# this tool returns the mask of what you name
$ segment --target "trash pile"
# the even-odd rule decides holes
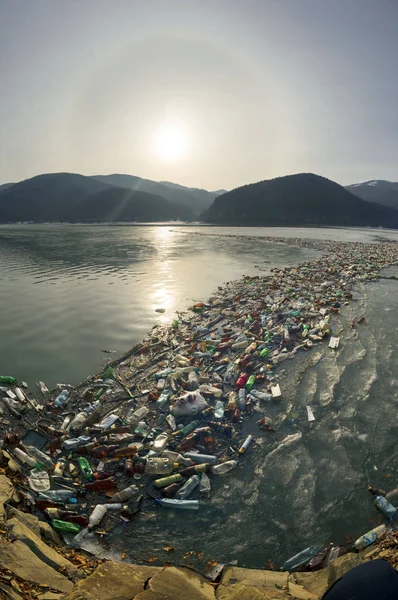
[[[110,363],[100,375],[92,377],[78,387],[59,384],[52,393],[39,381],[37,394],[28,391],[26,384],[8,376],[0,376],[0,433],[3,437],[3,455],[9,460],[9,467],[21,473],[19,489],[26,510],[38,512],[73,544],[79,545],[94,530],[103,535],[117,523],[130,521],[143,504],[153,510],[200,510],[201,500],[210,496],[219,479],[235,469],[255,447],[255,437],[271,435],[274,427],[266,407],[283,405],[284,383],[278,371],[279,364],[326,341],[329,353],[340,348],[340,334],[333,330],[333,316],[354,298],[356,282],[375,281],[381,268],[398,262],[398,244],[369,244],[271,238],[273,242],[283,242],[295,245],[323,248],[325,255],[294,268],[273,269],[267,277],[248,277],[227,284],[205,303],[197,303],[167,326],[154,327],[147,338],[118,360]],[[285,563],[284,568],[293,569],[310,561],[323,566],[343,550],[330,547],[325,549],[312,547]],[[245,422],[256,422],[258,434],[245,432]],[[315,421],[312,408],[307,406],[308,421]]]

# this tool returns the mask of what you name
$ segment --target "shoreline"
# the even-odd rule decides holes
[[[208,407],[214,406],[220,396],[217,390],[221,390],[221,399],[225,402],[236,389],[234,381],[224,382],[225,372],[234,360],[250,355],[246,365],[255,362],[252,370],[256,377],[253,390],[267,394],[272,393],[272,387],[280,385],[283,400],[283,380],[278,377],[278,365],[301,350],[311,356],[311,347],[330,339],[332,331],[326,324],[340,308],[337,304],[349,303],[351,291],[356,281],[374,281],[378,279],[380,269],[391,264],[398,264],[398,244],[394,242],[373,243],[320,241],[297,238],[277,238],[264,236],[267,241],[321,250],[324,254],[318,259],[308,261],[297,267],[287,267],[265,276],[246,277],[219,287],[217,294],[195,312],[185,311],[179,314],[179,327],[158,325],[153,327],[145,339],[108,363],[114,370],[114,376],[105,384],[101,376],[106,368],[72,388],[67,409],[84,405],[79,391],[90,387],[95,392],[104,387],[110,391],[99,397],[101,418],[112,412],[125,419],[126,409],[143,407],[150,404],[154,422],[169,411],[155,411],[157,379],[152,375],[163,368],[198,370],[198,384],[213,389],[202,391]],[[217,464],[239,457],[238,449],[244,441],[240,420],[252,419],[253,406],[267,412],[267,400],[257,399],[247,390],[250,405],[242,409],[238,420],[231,421],[231,411],[227,411],[219,423],[233,426],[233,453],[228,448],[230,441],[223,439],[217,428],[212,430],[217,442],[221,444]],[[165,376],[165,387],[171,387],[171,399],[190,391],[186,373],[180,372],[178,377]],[[292,308],[291,303],[298,304],[303,293],[314,294],[315,307],[325,310],[324,314],[311,310],[308,302],[300,309]],[[134,438],[113,440],[121,446],[141,440],[148,444],[148,435],[130,433]],[[51,395],[44,395],[43,400],[56,418],[54,424],[59,426],[62,419],[59,411],[51,409]],[[167,433],[171,441],[182,441],[180,436],[175,436],[163,417],[163,424],[157,428]],[[141,481],[122,474],[118,480],[117,491],[134,481]],[[318,284],[319,290],[309,292],[303,277],[310,275]],[[211,417],[198,417],[200,427],[207,427],[214,417],[212,410]],[[211,326],[206,332],[192,334],[192,328],[207,325],[210,320]],[[269,346],[265,364],[258,356],[261,346]],[[233,352],[230,347],[243,335],[245,343]],[[37,413],[29,404],[24,419]],[[230,327],[240,330],[240,336],[231,337]],[[325,282],[332,279],[332,285],[326,286],[319,283],[323,276]],[[324,275],[319,270],[323,263],[329,265]],[[343,278],[344,285],[339,286],[336,296],[336,282]],[[264,329],[272,335],[264,342]],[[185,425],[193,419],[181,418],[180,422]],[[98,503],[105,502],[104,495],[99,495]],[[233,471],[222,478],[236,477]],[[353,253],[359,253],[360,259],[353,260]],[[338,266],[333,273],[333,259]],[[287,315],[298,310],[300,315]],[[262,323],[261,312],[267,314]],[[54,447],[56,438],[49,438]],[[321,328],[317,326],[320,321],[325,321]],[[285,333],[286,325],[293,330]],[[277,397],[271,403],[282,402]],[[214,486],[219,479],[213,476]],[[231,310],[231,299],[236,303]],[[203,448],[203,439],[197,443]],[[246,370],[244,365],[236,370]],[[240,460],[245,461],[244,451]],[[249,321],[248,314],[255,315]],[[269,369],[260,370],[267,364]],[[131,433],[135,427],[129,425]],[[307,324],[307,334],[303,335]]]

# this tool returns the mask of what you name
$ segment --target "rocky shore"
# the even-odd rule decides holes
[[[336,559],[326,568],[313,573],[246,569],[233,566],[225,566],[218,583],[211,582],[201,574],[191,569],[171,566],[155,567],[99,560],[66,547],[50,526],[33,515],[18,510],[19,496],[10,479],[5,474],[0,474],[0,597],[9,600],[187,600],[306,600],[319,600],[327,589],[340,577],[348,571],[363,562],[377,558],[384,558],[396,568],[398,563],[398,536],[390,532],[379,542],[359,553],[348,553]],[[2,456],[3,465],[6,457]]]
[[[365,560],[381,557],[396,565],[398,558],[394,531],[385,535],[379,543],[359,553],[346,552],[316,572],[255,570],[220,564],[219,577],[210,575],[217,562],[208,566],[206,576],[184,566],[143,566],[95,559],[69,546],[63,546],[47,508],[62,509],[56,490],[69,490],[71,499],[65,519],[57,518],[59,533],[68,533],[68,523],[85,522],[92,531],[86,506],[116,506],[120,497],[120,510],[104,509],[100,528],[106,534],[119,519],[128,524],[139,509],[145,511],[187,509],[197,510],[211,500],[211,486],[217,486],[219,478],[238,477],[247,452],[261,451],[254,438],[266,435],[283,422],[281,417],[269,417],[267,406],[278,406],[287,386],[280,365],[300,353],[310,353],[314,345],[326,343],[331,351],[337,351],[342,333],[333,323],[341,308],[355,299],[355,284],[376,280],[382,268],[398,262],[398,243],[364,244],[269,238],[273,241],[322,250],[322,257],[294,268],[273,270],[270,275],[244,278],[221,287],[207,302],[194,305],[168,327],[155,327],[144,341],[78,386],[63,386],[51,393],[42,386],[40,396],[11,381],[2,402],[0,433],[3,439],[0,470],[0,598],[74,599],[161,600],[189,598],[250,599],[286,598],[317,599],[343,573]],[[25,434],[36,432],[44,441],[39,451],[46,453],[50,467],[44,466]],[[254,437],[245,427],[258,423]],[[289,418],[289,408],[284,407],[283,419]],[[38,477],[45,487],[38,491]]]

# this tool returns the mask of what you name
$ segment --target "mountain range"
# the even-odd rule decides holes
[[[323,177],[309,173],[285,176],[240,187],[228,192],[224,190],[211,191],[195,188],[190,188],[166,181],[157,182],[126,174],[85,176],[73,173],[42,174],[20,182],[0,185],[0,222],[152,222],[180,220],[189,221],[201,219],[209,223],[232,225],[329,225],[398,227],[398,191],[398,183],[376,180],[343,187]]]
[[[365,201],[375,202],[398,209],[398,182],[391,182],[383,180],[373,180],[362,183],[351,184],[345,188]]]
[[[201,216],[206,222],[230,225],[265,226],[297,226],[320,225],[385,227],[398,228],[398,210],[378,203],[363,200],[335,182],[320,176],[309,173],[302,173],[259,182],[241,187],[217,197],[211,206]]]

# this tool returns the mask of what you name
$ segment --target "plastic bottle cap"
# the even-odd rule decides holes
[[[140,473],[134,473],[133,478],[136,480],[140,480],[142,477]]]

